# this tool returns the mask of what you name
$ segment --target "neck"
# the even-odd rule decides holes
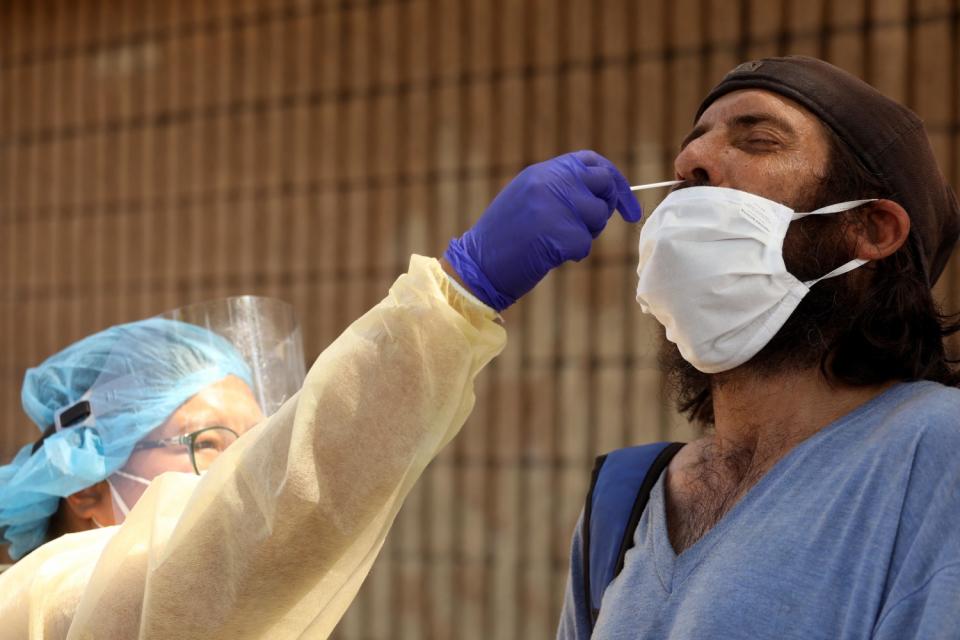
[[[770,466],[795,446],[825,427],[881,393],[894,384],[890,382],[869,386],[852,386],[829,382],[817,368],[773,375],[759,375],[748,370],[735,370],[712,379],[712,392],[715,420],[714,444],[719,452],[748,452],[754,463],[763,466]]]

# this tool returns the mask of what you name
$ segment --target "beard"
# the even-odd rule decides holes
[[[867,275],[862,269],[815,284],[773,338],[749,361],[729,371],[713,374],[702,373],[683,358],[676,345],[666,339],[665,332],[661,332],[661,342],[658,360],[666,381],[667,390],[673,397],[680,411],[693,421],[706,426],[713,424],[712,389],[728,381],[755,378],[766,378],[824,367],[835,340],[851,327],[852,311],[862,304],[863,287],[859,285]],[[847,212],[825,216],[810,216],[792,223],[784,241],[783,258],[788,271],[802,282],[818,278],[851,259],[850,251],[844,240],[844,233],[850,217]],[[811,211],[839,200],[829,194],[833,191],[828,181],[820,181],[809,191],[811,195],[787,206],[797,211]]]

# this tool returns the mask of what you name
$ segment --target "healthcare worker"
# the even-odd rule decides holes
[[[497,196],[475,227],[451,243],[444,266],[434,259],[413,255],[408,271],[395,282],[385,299],[351,325],[316,359],[299,392],[268,418],[242,435],[201,474],[167,473],[155,477],[119,526],[91,529],[53,539],[27,555],[0,577],[0,638],[325,638],[332,631],[364,580],[406,495],[429,461],[456,435],[474,404],[474,377],[504,347],[505,335],[498,313],[524,295],[555,266],[585,257],[615,208],[629,221],[638,221],[641,211],[621,173],[603,157],[585,150],[528,167]],[[65,427],[62,405],[50,410],[61,417],[61,429],[44,442],[57,441],[62,462],[82,453],[88,439],[103,439],[96,401],[91,401],[92,422]],[[232,393],[244,395],[242,369],[217,365]],[[169,432],[140,433],[149,451],[170,440]],[[127,490],[108,464],[98,481],[107,477],[125,502]]]
[[[24,447],[12,463],[0,469],[0,524],[12,558],[19,559],[50,538],[121,522],[146,485],[163,471],[204,472],[216,456],[264,416],[253,394],[251,370],[241,355],[225,338],[196,325],[158,318],[108,328],[74,344],[27,372],[22,390],[22,402],[27,415],[44,431],[37,443]]]

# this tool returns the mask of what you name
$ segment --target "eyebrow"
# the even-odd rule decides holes
[[[768,113],[749,113],[736,116],[727,122],[729,128],[748,129],[763,124],[768,124],[780,130],[784,133],[791,136],[795,136],[796,132],[793,126],[785,120],[775,115]],[[706,133],[710,128],[699,123],[684,139],[681,144],[681,149],[687,146],[692,141]]]

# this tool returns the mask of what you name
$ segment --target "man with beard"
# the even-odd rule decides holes
[[[945,353],[944,337],[957,330],[939,311],[930,293],[958,239],[958,203],[936,164],[921,121],[913,113],[847,73],[816,59],[792,57],[758,60],[738,66],[705,98],[675,161],[676,176],[683,181],[650,216],[640,238],[638,302],[664,326],[667,340],[661,360],[682,411],[707,428],[704,437],[683,447],[658,448],[660,470],[641,474],[647,493],[620,505],[634,515],[612,547],[596,550],[612,511],[589,512],[622,486],[603,480],[609,460],[601,463],[573,540],[569,580],[558,638],[946,638],[960,635],[960,438],[958,377]]]

